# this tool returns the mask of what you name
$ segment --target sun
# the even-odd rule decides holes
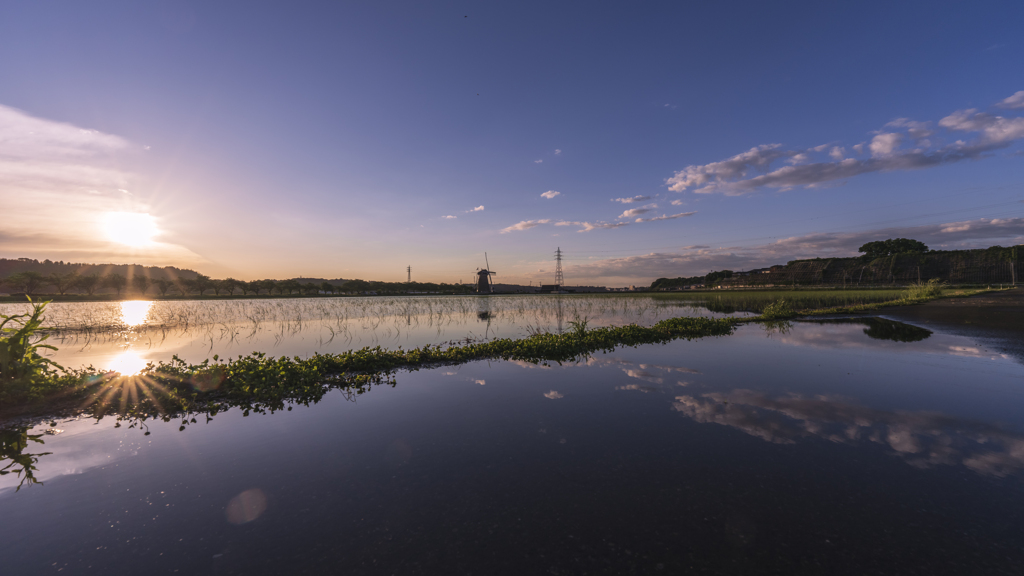
[[[111,241],[133,247],[142,247],[153,243],[153,239],[158,232],[155,220],[149,213],[116,212],[109,212],[103,215],[102,224],[103,230]]]

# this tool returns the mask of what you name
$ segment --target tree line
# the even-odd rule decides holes
[[[141,275],[136,275],[129,278],[117,273],[103,275],[93,274],[82,275],[76,272],[43,274],[31,270],[8,275],[1,284],[13,292],[31,296],[43,293],[66,295],[74,293],[92,296],[104,289],[112,291],[120,298],[123,294],[173,296],[204,295],[276,295],[401,294],[412,292],[459,293],[470,293],[472,288],[456,284],[407,283],[348,280],[340,284],[328,282],[301,282],[295,279],[287,280],[276,280],[270,279],[246,281],[231,278],[215,279],[199,273],[195,278],[175,279],[160,278],[154,279]],[[50,288],[50,292],[43,292],[43,288]]]

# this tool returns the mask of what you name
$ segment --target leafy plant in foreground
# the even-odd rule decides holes
[[[41,343],[49,337],[47,335],[37,336],[37,332],[42,325],[43,315],[47,302],[42,303],[32,303],[32,312],[16,315],[0,315],[0,401],[15,399],[23,395],[30,394],[34,387],[51,377],[53,368],[61,368],[58,364],[38,354],[40,349],[57,350],[54,346]]]

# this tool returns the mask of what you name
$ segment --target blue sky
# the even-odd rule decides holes
[[[0,256],[180,265],[235,278],[310,276],[403,280],[407,264],[420,281],[468,281],[486,251],[500,281],[552,282],[554,248],[566,252],[566,282],[620,285],[723,268],[742,269],[816,255],[851,255],[863,241],[904,234],[948,248],[1024,243],[1024,92],[1024,4],[1017,2],[460,3],[166,2],[4,2],[0,20],[0,198],[8,209],[0,229]],[[109,212],[149,214],[158,230],[150,242],[124,246],[110,230]]]

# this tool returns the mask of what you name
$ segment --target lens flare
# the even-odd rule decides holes
[[[129,376],[138,374],[146,365],[148,361],[141,357],[134,351],[128,350],[113,358],[111,362],[107,365],[108,369],[119,373],[123,376]]]
[[[153,301],[125,301],[120,303],[121,311],[121,319],[124,324],[130,327],[135,327],[144,324],[148,317],[149,312],[153,304]]]

